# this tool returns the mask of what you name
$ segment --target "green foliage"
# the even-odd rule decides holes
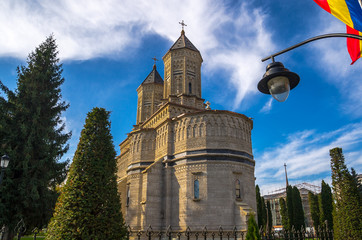
[[[246,240],[259,240],[261,239],[259,233],[258,226],[255,220],[253,215],[251,215],[248,220],[248,227],[246,236]]]
[[[285,199],[281,197],[280,199],[279,197],[280,211],[280,212],[282,219],[281,219],[283,227],[285,228],[283,229],[287,229],[289,222],[287,210]]]
[[[335,196],[335,208],[333,212],[334,239],[339,240],[351,240],[360,239],[362,231],[362,208],[356,183],[353,177],[350,173],[345,163],[341,148],[330,149],[332,177],[332,183]]]
[[[318,194],[314,194],[311,192],[308,193],[308,197],[310,208],[311,216],[313,223],[314,228],[317,229],[320,225],[320,214],[319,203],[319,199],[318,201],[319,196]]]
[[[298,188],[294,186],[292,191],[293,205],[293,219],[292,226],[294,226],[295,230],[301,231],[302,227],[305,229],[304,216],[304,211],[303,209],[301,197]]]
[[[282,217],[282,221],[284,229],[289,231],[293,229],[298,230],[305,227],[304,218],[304,214],[301,197],[300,196],[299,190],[295,187],[288,185],[286,191],[286,210],[282,208],[282,214],[283,214],[287,215],[285,216],[283,221],[283,216]],[[284,204],[282,201],[281,205],[282,203],[281,209],[282,207],[284,208]]]
[[[260,190],[258,185],[256,185],[256,194],[257,210],[257,215],[258,225],[259,229],[263,226],[265,225],[263,215],[263,204],[262,199],[260,194]]]
[[[68,105],[62,100],[60,87],[64,81],[62,74],[62,67],[57,56],[58,52],[54,37],[50,36],[28,56],[27,66],[17,67],[17,88],[14,93],[0,82],[0,89],[4,95],[0,97],[0,154],[8,154],[11,160],[5,174],[5,178],[0,188],[0,226],[4,225],[13,230],[18,220],[23,219],[28,229],[40,228],[47,224],[52,214],[57,195],[55,187],[65,179],[67,162],[58,161],[68,149],[66,143],[70,137],[71,133],[64,133],[65,127],[60,114],[67,109]]]
[[[358,174],[356,172],[354,168],[351,168],[351,174],[356,185],[357,185],[358,193],[359,193],[360,201],[362,201],[362,184],[359,180],[358,178]]]
[[[268,232],[271,232],[273,226],[272,215],[270,201],[268,200],[266,205],[267,217],[267,222],[266,226],[267,226],[266,228]]]
[[[93,240],[102,239],[121,239],[125,236],[126,232],[121,211],[120,199],[117,191],[116,174],[116,153],[114,149],[112,137],[110,131],[109,112],[101,108],[94,108],[87,116],[86,122],[81,134],[80,140],[69,172],[66,184],[61,190],[61,194],[57,201],[54,215],[49,224],[48,231],[46,239],[58,240],[71,239]]]
[[[294,219],[293,204],[293,190],[292,186],[288,185],[286,191],[286,205],[287,209],[288,223],[286,227],[284,228],[287,230],[292,230],[293,223]]]
[[[321,194],[319,195],[319,199],[320,219],[320,224],[324,227],[328,227],[328,229],[333,229],[333,198],[330,186],[322,180],[321,189]]]
[[[261,198],[262,206],[262,218],[264,232],[266,230],[267,218],[267,210],[264,197]]]

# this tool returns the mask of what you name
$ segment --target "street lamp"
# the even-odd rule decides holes
[[[271,94],[278,102],[283,102],[288,98],[289,92],[299,84],[300,78],[297,74],[288,70],[284,66],[281,62],[275,62],[274,59],[277,56],[301,46],[310,42],[321,39],[335,37],[353,38],[357,39],[362,40],[362,36],[352,34],[338,33],[331,33],[317,36],[306,40],[302,42],[262,59],[262,62],[272,58],[272,63],[269,64],[266,69],[266,73],[264,74],[262,79],[258,82],[258,90],[265,94]]]
[[[5,154],[5,156],[4,154],[1,158],[0,165],[1,170],[0,181],[0,185],[2,182],[4,174],[4,170],[7,168],[10,161],[10,160],[9,156]]]

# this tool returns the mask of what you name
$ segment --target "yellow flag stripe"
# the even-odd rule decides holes
[[[352,28],[354,28],[354,25],[352,19],[351,19],[349,10],[345,0],[328,0],[328,3],[330,7],[331,13],[333,15],[346,24]]]

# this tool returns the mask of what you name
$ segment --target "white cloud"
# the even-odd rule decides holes
[[[317,65],[321,73],[325,74],[326,80],[336,86],[345,100],[341,102],[339,107],[346,113],[356,117],[362,117],[362,100],[361,96],[362,88],[361,82],[362,68],[361,69],[362,59],[357,60],[354,65],[350,65],[351,61],[347,48],[346,42],[346,38],[332,38],[330,39],[324,39],[313,44],[315,52],[312,57],[321,63]],[[340,21],[335,18],[331,15],[322,11],[319,17],[321,24],[318,28],[319,32],[328,33],[346,33],[346,26]],[[320,35],[320,33],[315,33],[315,35]]]
[[[269,150],[265,150],[262,154],[255,153],[256,165],[256,171],[257,183],[267,189],[273,187],[279,188],[285,185],[284,164],[287,163],[288,177],[293,182],[303,181],[308,181],[308,179],[314,179],[314,177],[321,174],[330,176],[330,161],[329,150],[335,147],[341,147],[345,154],[346,163],[349,168],[354,167],[359,173],[362,169],[362,162],[361,160],[362,150],[351,150],[354,149],[362,149],[357,146],[362,146],[362,123],[358,123],[345,126],[332,132],[318,133],[313,130],[307,130],[289,135],[285,143],[275,146]]]
[[[270,99],[268,100],[260,111],[262,113],[269,113],[272,108],[273,99],[275,98],[270,97]]]
[[[155,33],[168,39],[172,42],[176,40],[180,33],[178,22],[184,19],[188,25],[186,33],[204,56],[206,72],[219,71],[226,73],[230,78],[228,85],[236,90],[237,94],[234,103],[234,109],[238,107],[244,98],[250,93],[255,94],[257,81],[264,69],[264,65],[260,61],[263,53],[273,50],[269,32],[264,28],[264,21],[265,17],[259,9],[252,9],[246,4],[242,4],[232,9],[228,8],[227,2],[222,2],[215,0],[187,0],[182,2],[174,0],[163,1],[131,0],[120,1],[116,0],[96,1],[81,0],[77,1],[70,0],[56,1],[31,1],[21,2],[7,0],[0,2],[0,27],[2,34],[0,41],[0,56],[10,56],[24,58],[51,33],[55,34],[60,52],[60,59],[65,60],[79,59],[83,60],[103,56],[113,56],[137,47],[146,34]]]

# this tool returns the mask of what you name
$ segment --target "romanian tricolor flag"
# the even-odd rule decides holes
[[[362,36],[362,0],[314,0],[317,4],[325,10],[330,13],[337,18],[347,25],[347,33],[351,34],[360,35]],[[362,57],[362,41],[357,39],[347,38],[347,48],[352,60],[352,65],[358,58]]]

